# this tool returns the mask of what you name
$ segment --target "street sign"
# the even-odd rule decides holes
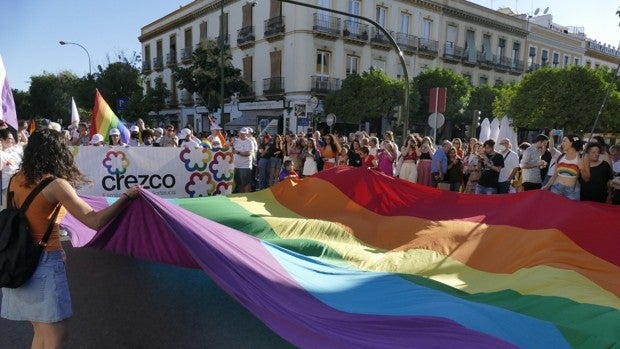
[[[317,97],[314,96],[310,98],[310,107],[313,111],[318,107],[319,101]]]
[[[119,97],[117,100],[117,112],[123,112],[126,108],[126,104],[128,103],[129,99],[126,97]]]
[[[310,119],[308,118],[298,118],[297,121],[297,126],[309,126],[310,124]]]
[[[429,116],[428,121],[428,123],[430,127],[434,129],[437,128],[437,129],[443,126],[445,121],[445,116],[441,113],[433,113]]]
[[[331,113],[326,116],[326,124],[331,127],[332,126],[335,124],[336,120],[336,115],[333,113]]]

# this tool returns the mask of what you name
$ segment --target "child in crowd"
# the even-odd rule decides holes
[[[298,179],[299,177],[297,173],[293,168],[293,162],[290,160],[285,160],[283,164],[283,167],[279,175],[279,181],[281,181],[288,178],[294,179]]]

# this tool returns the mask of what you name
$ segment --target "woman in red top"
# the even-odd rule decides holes
[[[361,167],[365,167],[371,169],[376,169],[377,167],[377,161],[374,156],[370,154],[370,151],[368,146],[363,146],[360,148],[361,154]]]
[[[65,268],[65,257],[60,241],[58,223],[67,211],[85,225],[93,229],[98,229],[122,211],[126,203],[140,194],[137,186],[126,190],[113,204],[97,212],[78,196],[74,188],[85,182],[85,178],[74,163],[73,155],[61,133],[50,129],[45,129],[32,134],[25,149],[21,170],[13,178],[9,190],[14,192],[14,202],[19,208],[30,193],[44,178],[56,177],[32,202],[26,213],[34,241],[40,241],[48,226],[54,210],[60,205],[60,211],[35,273],[28,281],[18,288],[2,288],[1,317],[17,321],[30,321],[34,330],[34,336],[31,343],[32,348],[61,348],[67,337],[67,320],[72,314],[71,304]]]

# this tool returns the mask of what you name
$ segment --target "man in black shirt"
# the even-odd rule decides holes
[[[504,159],[502,155],[495,152],[494,148],[495,144],[495,140],[489,139],[483,143],[483,152],[480,156],[480,164],[482,168],[481,176],[476,185],[475,194],[496,194],[498,185],[499,173],[504,166]]]

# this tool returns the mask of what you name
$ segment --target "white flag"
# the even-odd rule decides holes
[[[75,103],[74,98],[72,97],[71,116],[71,125],[77,127],[80,121],[80,120],[76,104]]]

